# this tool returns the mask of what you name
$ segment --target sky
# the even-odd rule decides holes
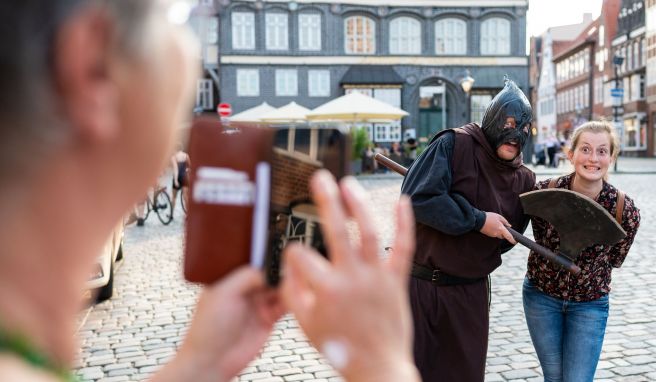
[[[579,23],[582,21],[583,13],[592,13],[593,20],[600,15],[602,0],[529,0],[529,7],[527,15],[527,48],[531,36],[539,35],[549,27]]]

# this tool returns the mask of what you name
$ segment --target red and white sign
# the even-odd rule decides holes
[[[222,117],[229,117],[232,113],[232,109],[230,104],[228,103],[220,103],[217,107],[217,113]]]

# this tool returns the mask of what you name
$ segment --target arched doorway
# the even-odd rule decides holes
[[[461,125],[464,119],[464,112],[466,109],[461,99],[464,99],[462,90],[451,81],[442,77],[431,77],[419,83],[412,98],[412,104],[416,105],[417,117],[415,120],[415,134],[419,142],[426,142],[436,134],[444,129],[459,126]]]

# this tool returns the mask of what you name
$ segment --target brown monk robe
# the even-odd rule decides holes
[[[535,175],[523,165],[519,150],[526,140],[531,108],[521,91],[512,84],[506,86],[507,93],[498,95],[487,110],[483,129],[474,123],[440,133],[410,168],[402,187],[402,192],[411,196],[417,222],[417,245],[410,287],[410,296],[415,332],[414,353],[415,361],[424,381],[457,382],[478,382],[484,380],[489,326],[487,276],[501,264],[501,254],[512,247],[507,241],[487,236],[480,232],[487,218],[486,212],[500,214],[517,230],[523,232],[528,222],[522,210],[518,195],[531,190],[535,182]],[[513,159],[500,159],[498,148],[508,142],[519,149]],[[510,116],[516,124],[516,128],[502,123]],[[485,130],[486,119],[490,129]]]

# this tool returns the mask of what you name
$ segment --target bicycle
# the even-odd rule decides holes
[[[162,186],[153,191],[152,197],[149,195],[147,199],[146,208],[146,212],[143,220],[146,220],[150,214],[151,210],[157,214],[158,218],[163,225],[168,225],[173,219],[173,213],[171,200],[165,187]]]

